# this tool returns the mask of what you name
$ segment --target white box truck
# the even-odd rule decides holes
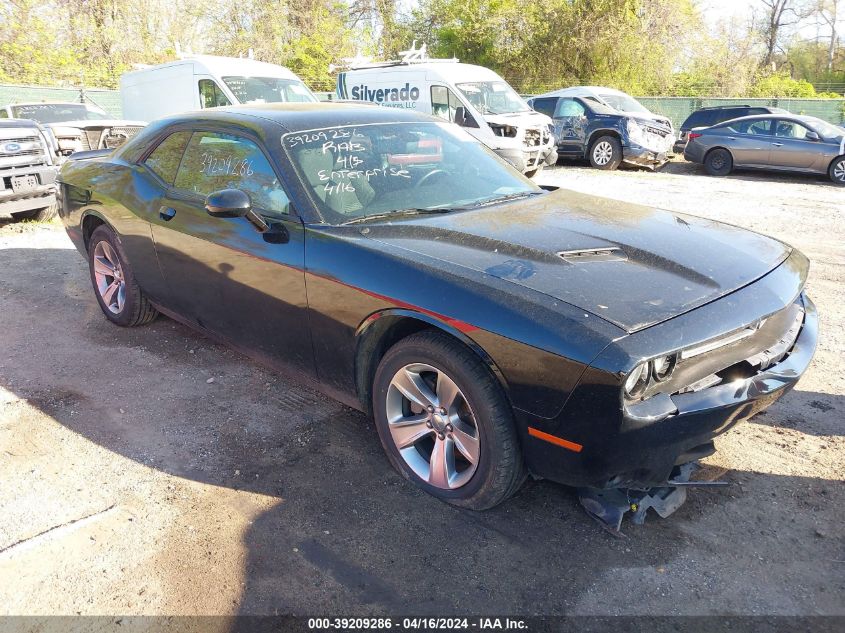
[[[532,110],[504,79],[490,69],[475,65],[459,63],[457,59],[431,59],[426,56],[424,44],[420,49],[413,48],[402,53],[402,60],[372,63],[366,60],[351,60],[337,76],[336,91],[340,99],[368,101],[386,107],[407,108],[434,115],[458,124],[528,176],[533,176],[545,165],[555,164],[557,157],[556,145],[552,133],[552,120],[547,116]]]
[[[246,58],[233,58],[205,55],[184,55],[178,60],[122,74],[120,82],[124,118],[148,121],[174,113],[235,104],[282,102],[314,102],[318,100],[297,75],[284,67]]]

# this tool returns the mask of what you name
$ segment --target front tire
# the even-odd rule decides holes
[[[835,158],[829,168],[828,173],[830,180],[834,183],[841,186],[845,186],[845,155]]]
[[[475,510],[484,510],[499,504],[518,490],[525,478],[525,468],[515,428],[512,410],[498,381],[474,353],[446,334],[435,331],[425,331],[405,338],[390,348],[378,366],[373,383],[373,413],[380,439],[391,464],[405,477],[430,494],[450,504]]]
[[[704,162],[705,169],[710,176],[725,176],[731,173],[733,166],[732,156],[728,150],[720,148],[709,151],[706,156]]]
[[[606,170],[616,170],[620,165],[622,161],[622,145],[617,137],[606,135],[595,140],[591,146],[589,152],[589,159],[592,166],[599,169]]]
[[[120,326],[129,327],[147,324],[156,318],[158,312],[151,304],[137,284],[133,273],[121,244],[114,232],[103,224],[95,229],[91,236],[88,247],[88,255],[90,275],[95,294],[102,311],[109,320]]]
[[[15,213],[11,215],[16,221],[25,220],[29,220],[41,222],[48,222],[58,216],[58,205],[54,203],[49,206],[28,211]]]

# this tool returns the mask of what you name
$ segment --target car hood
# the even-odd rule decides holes
[[[530,124],[545,124],[550,125],[552,122],[551,118],[539,112],[528,111],[500,114],[488,114],[484,115],[484,119],[489,123],[504,125],[512,125],[515,119],[523,119]]]
[[[631,333],[681,314],[712,301],[759,279],[787,258],[792,250],[788,245],[756,233],[714,221],[562,190],[548,194],[476,210],[367,225],[366,238],[509,281],[545,294],[600,317]]]

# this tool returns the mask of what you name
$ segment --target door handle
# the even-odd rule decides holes
[[[777,147],[782,147],[783,145],[783,143],[772,142],[772,146]]]
[[[176,210],[173,208],[162,206],[159,210],[159,216],[162,220],[167,221],[171,220],[176,214]]]

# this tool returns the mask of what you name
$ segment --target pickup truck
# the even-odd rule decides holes
[[[25,219],[48,220],[56,216],[57,212],[56,200],[56,180],[57,168],[46,136],[38,124],[32,120],[0,119],[0,217],[11,217],[16,220]]]

